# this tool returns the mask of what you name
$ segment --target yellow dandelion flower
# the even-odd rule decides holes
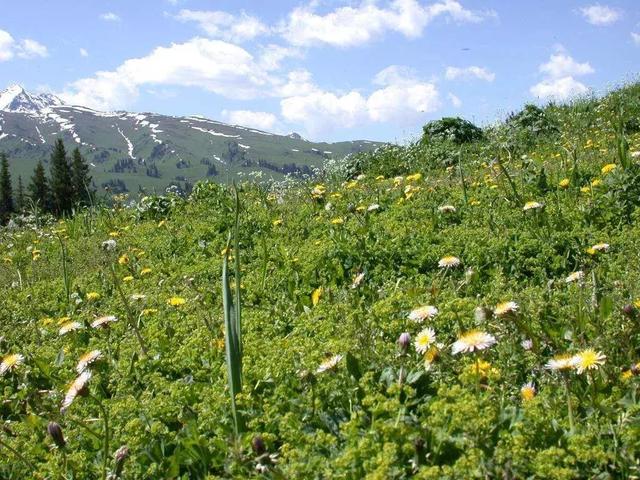
[[[500,302],[495,308],[494,311],[494,315],[498,317],[503,316],[514,313],[519,309],[519,305],[515,302],[511,301]]]
[[[164,220],[162,220],[157,224],[157,228],[158,228],[162,227],[166,225],[167,221],[165,218]]]
[[[439,356],[440,351],[437,345],[433,345],[428,349],[424,355],[424,366],[425,370],[429,371]]]
[[[570,180],[567,178],[565,178],[561,180],[560,181],[558,185],[559,185],[559,187],[564,189],[568,188],[570,184]]]
[[[601,180],[596,178],[597,179],[592,180],[590,184],[592,188],[593,187],[597,187],[602,185],[602,181]]]
[[[609,164],[604,165],[601,170],[601,172],[604,176],[605,175],[613,171],[617,168],[617,165],[613,163],[609,163]]]
[[[536,396],[537,392],[537,391],[533,382],[528,382],[521,387],[520,392],[521,397],[523,401],[523,402],[527,402],[531,400]]]
[[[366,211],[367,207],[361,205],[356,208],[357,213],[358,212],[362,212]]]
[[[275,219],[277,220],[273,220],[272,223],[273,226],[278,226],[283,224],[283,220],[281,219]]]
[[[146,316],[149,315],[154,314],[158,312],[158,310],[154,308],[148,308],[142,310],[142,314]]]
[[[7,372],[15,369],[24,362],[24,355],[15,353],[13,354],[9,354],[5,356],[0,364],[0,375],[4,375]]]
[[[599,243],[592,246],[591,249],[592,250],[596,252],[606,252],[609,250],[610,246],[608,243]]]
[[[130,275],[128,276],[126,276],[122,278],[122,281],[125,282],[130,282],[134,280],[134,277]]]
[[[543,209],[544,208],[544,204],[536,201],[529,201],[527,202],[526,202],[523,208],[524,211],[533,210]]]
[[[406,177],[406,181],[411,182],[416,182],[421,180],[422,178],[422,174],[420,173],[414,173],[416,174],[409,175]]]
[[[581,193],[585,194],[589,194],[591,192],[591,188],[588,186],[584,186],[580,188]]]
[[[113,238],[116,238],[120,236],[120,233],[116,231],[111,231],[110,233],[109,231],[109,236]]]
[[[313,307],[314,306],[318,304],[323,292],[323,288],[322,287],[318,287],[313,291],[311,297]]]
[[[148,268],[144,268],[140,271],[140,275],[142,276],[147,275],[151,273],[152,273],[152,269],[147,267]]]
[[[170,298],[167,302],[169,305],[177,307],[186,304],[186,299],[179,297],[175,296]]]
[[[602,352],[591,349],[585,349],[572,357],[571,361],[578,374],[584,373],[584,371],[597,369],[605,363],[606,357]]]
[[[347,183],[346,185],[346,189],[352,189],[357,187],[358,186],[358,182],[357,180],[353,180],[353,181]]]
[[[331,223],[334,225],[340,225],[344,223],[344,219],[340,218],[335,218],[331,220]]]
[[[383,175],[379,175],[374,179],[377,181],[381,181],[385,179],[385,176]]]
[[[89,301],[95,301],[99,299],[100,299],[101,295],[97,292],[91,291],[93,292],[88,292],[86,295],[86,299]]]
[[[121,265],[125,265],[129,263],[129,258],[127,254],[124,254],[119,257],[118,262]]]

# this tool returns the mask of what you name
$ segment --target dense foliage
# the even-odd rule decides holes
[[[228,234],[234,226],[234,198],[228,186],[199,182],[187,200],[176,196],[150,197],[134,202],[119,194],[112,209],[91,207],[64,221],[24,217],[22,229],[3,230],[0,244],[1,334],[0,478],[115,478],[342,478],[346,479],[535,478],[632,478],[640,475],[640,311],[640,197],[638,175],[640,135],[624,128],[640,109],[619,107],[639,104],[636,84],[603,99],[544,109],[559,131],[539,136],[525,152],[515,152],[508,123],[486,129],[483,141],[449,150],[450,163],[434,162],[433,145],[386,146],[371,156],[351,158],[314,183],[240,184],[239,247],[228,249]],[[243,391],[234,399],[244,427],[235,435],[228,390],[221,283],[222,259],[231,256],[241,264]]]

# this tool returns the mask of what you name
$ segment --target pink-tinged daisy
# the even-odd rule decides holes
[[[78,322],[74,321],[69,321],[62,324],[60,329],[59,330],[59,335],[61,336],[66,334],[72,331],[75,331],[83,328],[82,324]]]
[[[5,356],[0,364],[0,375],[3,375],[7,372],[15,369],[22,364],[24,360],[24,355],[15,353],[13,354],[9,354]]]
[[[91,327],[94,328],[101,328],[106,327],[111,323],[115,322],[119,319],[115,316],[111,315],[107,316],[103,316],[98,318],[91,323]]]
[[[573,356],[566,354],[560,354],[562,355],[557,355],[552,358],[545,364],[545,368],[549,370],[558,371],[565,371],[573,369]]]
[[[567,283],[571,283],[581,281],[584,279],[584,272],[581,270],[574,272],[569,275],[565,278],[565,282]]]
[[[496,343],[496,340],[494,336],[488,333],[478,330],[472,330],[460,336],[456,342],[452,346],[452,354],[454,354],[477,351],[487,349]]]
[[[461,262],[459,258],[454,256],[445,256],[439,260],[438,265],[441,268],[451,268],[459,266]]]
[[[511,301],[500,302],[495,308],[494,313],[495,316],[499,317],[514,313],[519,309],[518,303]]]
[[[456,209],[455,206],[451,205],[443,205],[439,207],[438,208],[439,212],[442,213],[456,213]]]
[[[61,412],[64,413],[69,407],[73,402],[78,395],[83,393],[88,383],[91,378],[92,374],[90,370],[85,370],[73,381],[67,391],[61,407]]]
[[[100,350],[92,350],[82,355],[80,358],[76,368],[76,371],[80,374],[87,369],[87,367],[101,358],[102,354]]]
[[[524,402],[529,401],[533,399],[537,393],[536,387],[535,386],[533,382],[528,382],[521,387],[520,391],[521,397]]]
[[[333,370],[342,359],[344,355],[334,355],[321,363],[317,369],[315,373],[322,373],[326,371]]]
[[[418,308],[411,311],[408,317],[411,320],[418,323],[422,323],[426,319],[431,319],[438,314],[438,310],[435,306],[427,305]]]
[[[424,354],[429,348],[429,347],[435,343],[436,337],[435,331],[431,328],[427,327],[418,334],[414,343],[416,351],[421,354]]]
[[[544,208],[544,204],[536,201],[528,201],[530,202],[526,202],[523,208],[523,211],[534,210],[540,209]]]

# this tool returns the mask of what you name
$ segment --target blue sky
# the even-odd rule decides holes
[[[210,118],[284,133],[296,131],[315,140],[367,139],[401,141],[417,136],[426,120],[457,114],[480,123],[490,122],[529,101],[563,100],[592,90],[597,93],[636,76],[640,62],[640,1],[624,0],[601,2],[570,0],[509,1],[505,0],[298,0],[294,1],[116,0],[81,2],[73,0],[4,2],[0,22],[0,86],[18,82],[31,91],[48,91],[60,95],[65,101],[104,110],[121,109],[179,115],[200,114]]]

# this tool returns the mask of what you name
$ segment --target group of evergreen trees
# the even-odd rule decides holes
[[[55,144],[50,163],[50,178],[47,177],[43,164],[39,161],[35,169],[28,188],[30,201],[41,210],[59,216],[70,213],[74,205],[87,205],[91,203],[94,192],[92,188],[92,180],[89,174],[89,167],[81,155],[78,148],[74,149],[69,160],[62,140],[58,139]],[[0,153],[0,223],[5,224],[12,213],[23,212],[27,206],[21,177],[18,177],[17,191],[14,198],[7,156]]]

